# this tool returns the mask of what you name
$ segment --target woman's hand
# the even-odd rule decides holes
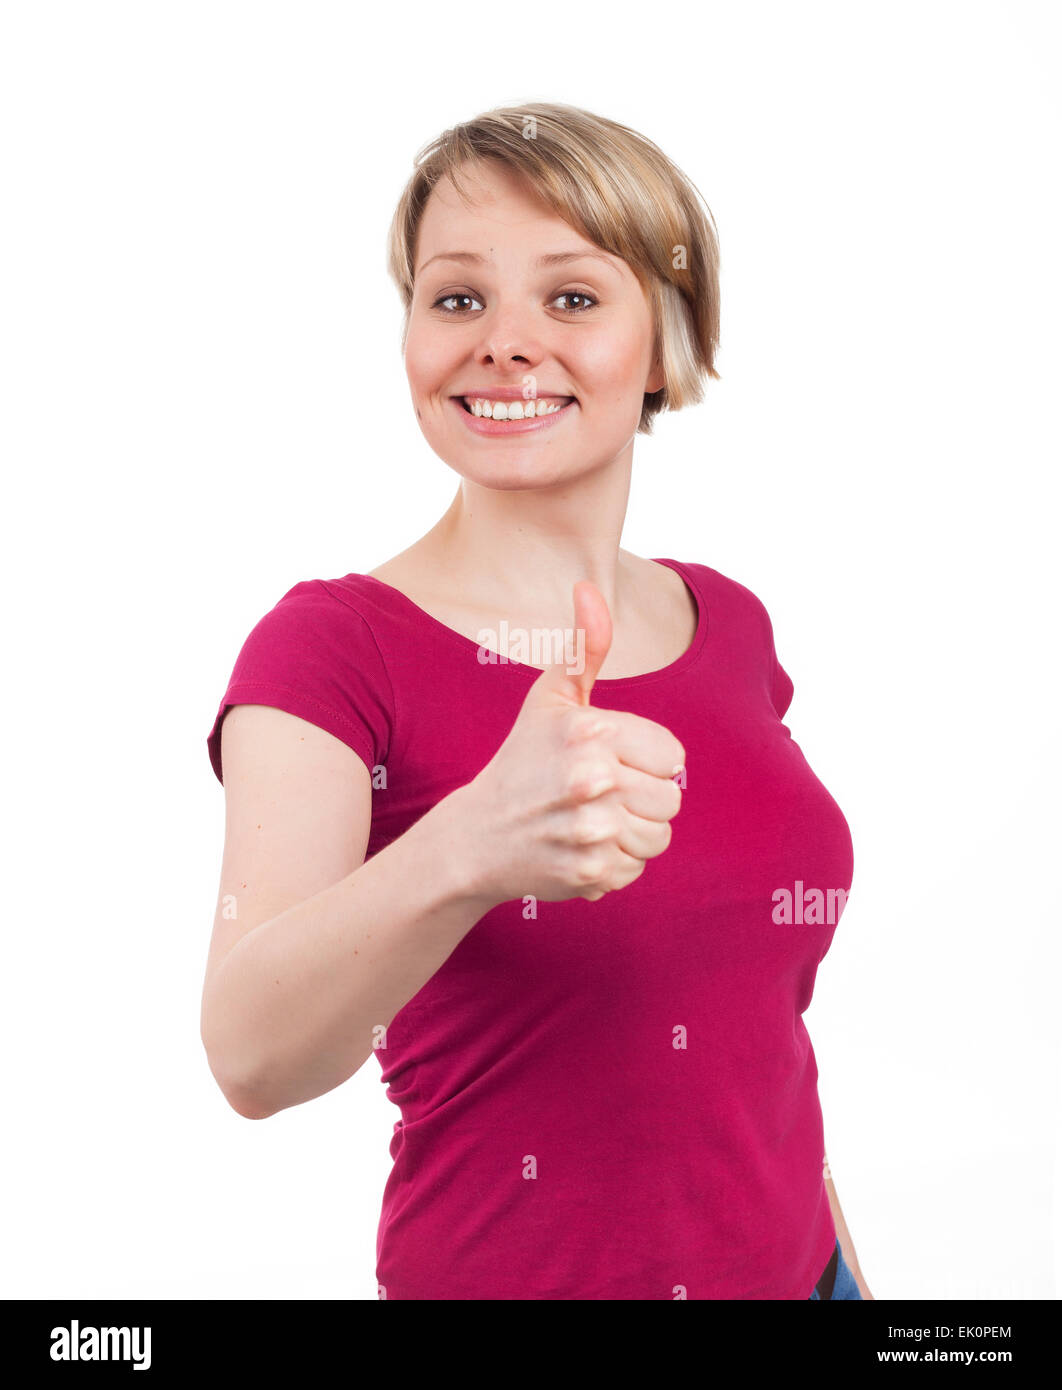
[[[543,672],[530,689],[508,737],[476,778],[455,794],[461,801],[463,826],[470,839],[476,890],[504,902],[530,895],[548,902],[580,897],[593,901],[632,882],[671,843],[670,823],[681,805],[681,792],[673,777],[684,765],[685,749],[666,728],[641,716],[591,707],[589,694],[611,644],[611,620],[603,595],[587,580],[574,587],[575,625],[586,633],[584,670],[576,675],[557,665]]]

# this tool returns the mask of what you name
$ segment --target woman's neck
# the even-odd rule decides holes
[[[489,592],[494,605],[515,610],[532,605],[538,610],[568,612],[574,583],[583,578],[595,583],[612,609],[622,598],[626,561],[620,546],[630,482],[629,470],[619,486],[594,486],[592,480],[568,484],[556,494],[547,489],[502,491],[482,488],[464,479],[450,507],[436,525],[412,549],[434,570],[442,587],[458,596]]]

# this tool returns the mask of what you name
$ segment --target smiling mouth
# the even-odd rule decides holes
[[[469,415],[500,422],[528,420],[558,413],[574,401],[575,397],[543,397],[513,401],[503,401],[480,397],[460,396],[454,398]]]

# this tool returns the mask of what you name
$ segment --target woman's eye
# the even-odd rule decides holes
[[[575,299],[585,301],[582,305],[567,310],[567,312],[582,313],[593,307],[596,302],[592,297],[584,292],[574,291],[572,292],[565,292],[557,296],[558,300],[569,299]]]
[[[461,313],[466,312],[469,305],[480,303],[473,296],[462,293],[454,293],[443,297],[436,301],[433,307],[437,308],[449,305],[453,301],[459,300],[468,301],[468,304],[455,308],[447,309],[451,313]]]

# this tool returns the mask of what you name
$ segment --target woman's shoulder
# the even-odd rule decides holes
[[[318,725],[348,744],[372,767],[381,761],[395,721],[390,679],[371,624],[371,607],[366,599],[372,588],[359,582],[364,576],[348,575],[333,579],[302,579],[291,585],[253,625],[241,644],[207,741],[214,772],[222,780],[220,730],[227,708],[239,704],[262,704],[279,708]]]
[[[251,669],[278,679],[281,673],[306,673],[312,669],[343,671],[355,665],[363,672],[374,671],[383,679],[377,636],[383,625],[386,598],[378,592],[382,586],[365,574],[355,572],[339,576],[306,578],[296,581],[268,606],[246,632],[236,667],[244,672]]]
[[[298,615],[306,620],[335,625],[349,625],[352,619],[371,626],[373,619],[392,608],[394,591],[386,584],[368,572],[356,571],[337,576],[308,578],[295,582],[280,597],[266,615]]]
[[[734,611],[753,615],[758,621],[769,620],[766,606],[751,587],[714,567],[699,561],[660,559],[656,562],[673,565],[688,579],[692,579],[709,604],[721,605]]]

